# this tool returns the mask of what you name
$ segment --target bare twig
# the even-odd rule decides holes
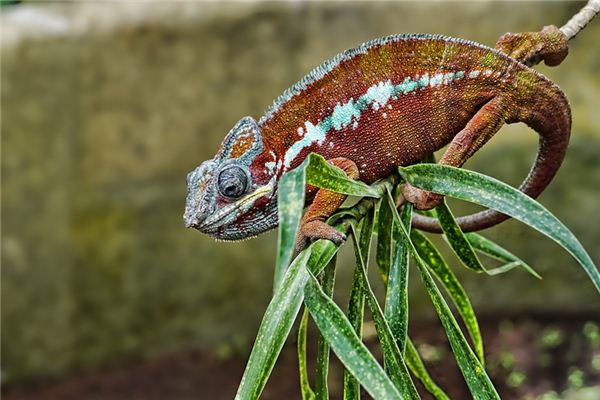
[[[569,41],[576,36],[600,11],[600,0],[589,0],[587,4],[564,25],[560,29],[567,37]]]

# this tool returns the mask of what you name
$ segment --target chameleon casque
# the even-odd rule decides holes
[[[496,133],[504,123],[524,122],[540,135],[539,149],[535,163],[519,189],[535,199],[543,190],[558,170],[564,157],[570,136],[571,118],[568,101],[560,88],[529,66],[543,60],[549,65],[558,65],[567,55],[568,39],[557,27],[549,26],[541,31],[503,35],[493,48],[469,41],[437,35],[394,35],[373,40],[339,54],[315,69],[279,97],[257,123],[252,117],[243,117],[226,136],[217,155],[187,175],[188,193],[184,218],[185,224],[221,240],[238,240],[254,236],[277,226],[277,183],[283,173],[298,166],[311,151],[320,154],[352,178],[371,183],[388,176],[399,166],[413,164],[447,145],[440,163],[459,167]],[[324,222],[344,201],[344,195],[307,187],[307,199],[312,200],[301,222],[299,247],[309,238],[325,238],[340,243],[346,237]],[[475,231],[495,225],[508,217],[491,210],[457,219],[463,231]],[[441,196],[406,185],[402,189],[404,198],[420,209],[430,209],[440,203]],[[436,220],[415,214],[412,226],[431,232],[442,232]]]

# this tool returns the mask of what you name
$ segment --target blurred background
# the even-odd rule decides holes
[[[437,33],[474,40],[491,46],[503,32],[537,30],[547,24],[561,25],[584,4],[580,2],[238,2],[11,2],[2,2],[1,112],[2,144],[2,395],[9,399],[233,398],[256,331],[270,297],[277,233],[238,243],[218,243],[196,231],[184,229],[182,221],[186,173],[217,151],[220,141],[237,120],[246,114],[258,118],[274,98],[314,67],[342,50],[373,38],[395,33]],[[542,282],[519,270],[497,277],[481,276],[456,268],[480,317],[491,373],[504,398],[583,399],[600,398],[600,297],[578,265],[556,244],[516,222],[507,222],[486,234],[529,262],[543,277]],[[558,68],[537,67],[565,90],[573,110],[572,142],[564,166],[540,200],[576,234],[596,263],[600,264],[600,48],[600,22],[594,21],[571,44],[570,55]],[[469,397],[420,280],[411,280],[411,330],[435,379],[456,398]],[[534,159],[538,137],[523,125],[506,126],[466,167],[518,185]],[[298,389],[294,342],[289,340],[263,398],[298,398]],[[335,298],[345,307],[353,264],[350,253],[342,252]],[[333,398],[340,395],[340,368],[331,371]],[[452,203],[459,214],[468,207]]]

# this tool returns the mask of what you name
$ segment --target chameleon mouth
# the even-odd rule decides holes
[[[257,188],[254,192],[247,195],[234,203],[232,203],[218,210],[203,220],[197,227],[197,229],[207,233],[215,232],[218,228],[231,223],[235,221],[240,215],[245,213],[253,207],[254,203],[257,199],[266,195],[272,192],[273,187],[269,184]]]

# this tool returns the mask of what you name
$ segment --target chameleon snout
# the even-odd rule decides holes
[[[211,206],[214,195],[211,190],[210,183],[212,179],[212,173],[215,167],[215,163],[211,160],[203,163],[187,175],[187,195],[185,209],[183,218],[185,227],[202,230],[204,221],[206,220],[213,210]]]
[[[195,205],[187,206],[184,214],[184,224],[186,228],[193,228],[201,231],[204,227],[204,223],[210,214],[210,210],[206,209],[208,207],[201,205],[197,207]]]

